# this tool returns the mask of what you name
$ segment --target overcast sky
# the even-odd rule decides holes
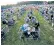
[[[0,0],[0,5],[4,5],[11,4],[15,4],[19,2],[22,2],[22,0]]]

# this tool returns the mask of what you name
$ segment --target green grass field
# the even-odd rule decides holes
[[[28,11],[26,11],[23,15],[20,20],[17,20],[16,24],[10,28],[8,29],[10,29],[8,33],[6,33],[6,37],[5,38],[2,42],[2,45],[54,45],[54,28],[53,30],[50,24],[47,24],[49,23],[45,20],[44,19],[39,13],[37,10],[34,10],[33,15],[34,13],[34,15],[40,23],[40,30],[41,28],[40,33],[40,40],[31,40],[33,39],[26,40],[25,38],[25,41],[21,40],[20,40],[19,36],[20,38],[20,34],[17,32],[21,32],[19,29],[21,25],[25,23],[24,19],[26,16]],[[15,16],[15,18],[16,18],[16,17]],[[1,26],[2,26],[2,25],[1,24]]]

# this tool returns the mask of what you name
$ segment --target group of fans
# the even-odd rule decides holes
[[[53,28],[54,24],[54,7],[52,6],[47,6],[45,7],[40,7],[39,11],[44,18],[50,23],[51,22]]]
[[[23,34],[21,37],[23,39],[25,38],[23,37],[29,38],[30,36],[34,39],[40,39],[40,28],[39,27],[40,25],[35,16],[33,16],[33,10],[32,9],[28,11],[30,12],[28,12],[26,17],[25,18],[25,24],[24,24],[20,27],[20,31],[21,29]],[[44,8],[41,12],[39,8],[38,11],[40,11],[44,17],[45,19],[49,20],[49,13],[51,13],[50,15],[50,19],[52,23],[52,27],[53,26],[53,22],[54,18],[53,14],[54,12],[52,11],[50,12],[48,8],[47,7],[44,11]],[[4,17],[3,19],[4,15],[2,18],[2,22],[3,24],[7,24],[8,26],[12,26],[15,22],[15,21],[12,17],[8,19],[8,22]],[[17,11],[19,12],[15,13],[17,14],[17,18],[19,18],[21,14],[21,16],[22,16],[26,10],[23,8]],[[4,36],[3,37],[4,33],[5,32],[1,32],[2,37],[1,35],[2,39]],[[10,11],[12,15],[12,12],[14,15],[14,13],[12,10]],[[9,8],[8,10],[10,10]],[[50,8],[51,10],[51,7]]]
[[[40,29],[39,27],[40,25],[39,22],[36,20],[36,18],[33,16],[33,10],[31,9],[31,10],[29,10],[28,14],[27,14],[27,16],[25,17],[25,24],[22,25],[20,28],[20,30],[22,30],[23,33],[23,35],[21,36],[22,39],[24,39],[24,37],[29,38],[30,36],[33,37],[32,39],[39,39],[40,38]],[[3,24],[6,24],[6,25],[11,26],[15,23],[15,20],[12,17],[8,19],[8,21],[6,19],[4,19],[2,21]],[[22,15],[25,11],[24,9],[18,10],[18,13],[20,13],[20,14],[17,14],[17,15]],[[4,32],[3,31],[1,31],[1,35],[2,35],[1,38],[4,39]],[[12,11],[9,12],[14,13]],[[9,9],[10,10],[10,9]],[[21,13],[20,12],[21,12]],[[23,13],[22,12],[23,12]]]
[[[20,8],[18,9],[18,7],[11,7],[11,8],[3,9],[1,10],[1,21],[3,25],[8,26],[8,28],[12,26],[16,23],[16,19],[13,17],[16,16],[17,19],[18,21],[22,15],[24,14],[25,11],[27,11],[24,8]],[[6,30],[6,29],[3,29],[3,27],[1,28],[1,39],[4,39],[5,38],[5,33],[4,30]],[[5,28],[5,27],[4,28]]]
[[[33,11],[32,9],[29,13],[28,11],[28,14],[26,18],[25,19],[25,24],[24,24],[19,28],[22,30],[23,34],[21,37],[23,39],[25,38],[23,37],[29,38],[31,35],[32,39],[36,40],[34,39],[40,39],[40,27],[39,29],[40,24],[39,23],[33,15]]]

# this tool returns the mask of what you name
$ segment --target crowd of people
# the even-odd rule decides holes
[[[23,34],[26,38],[29,38],[31,35],[32,39],[36,40],[34,39],[40,39],[40,27],[39,29],[40,24],[33,15],[33,10],[32,10],[30,11],[29,11],[25,19],[25,24],[24,24],[19,28],[22,30]],[[22,39],[25,37],[21,36]]]
[[[24,7],[10,7],[12,8],[2,9],[1,12],[1,21],[2,25],[5,25],[5,27],[2,27],[1,30],[1,38],[4,39],[5,32],[3,31],[7,29],[3,29],[7,26],[8,28],[12,26],[16,23],[16,19],[13,17],[16,16],[17,20],[21,19],[21,18],[25,12],[26,11]]]
[[[46,20],[50,23],[51,22],[53,28],[54,24],[54,7],[52,6],[46,6],[44,7],[39,7],[39,11],[44,18]]]
[[[33,14],[33,10],[31,9],[30,9],[26,16],[24,22],[26,23],[24,24],[20,27],[20,29],[23,33],[24,34],[20,37],[23,39],[24,37],[29,38],[31,35],[32,39],[40,39],[40,23],[39,22]],[[17,20],[21,19],[21,15],[22,17],[25,12],[26,12],[25,7],[21,8],[16,7],[18,8],[15,7],[13,8],[9,8],[1,11],[2,13],[1,14],[1,18],[2,24],[5,24],[9,26],[13,26],[15,22],[14,17],[13,19],[14,14],[13,16],[14,13],[17,17]],[[54,9],[53,11],[54,8],[52,7],[39,7],[38,10],[44,18],[45,19],[48,21],[50,22],[51,21],[52,25],[53,28],[54,24]],[[4,38],[4,32],[2,31],[1,33],[2,37],[0,38]],[[8,20],[7,18],[8,16]],[[17,11],[16,12],[16,10],[17,10]],[[8,13],[7,14],[7,12],[8,12]],[[50,20],[50,21],[49,21],[49,20]]]

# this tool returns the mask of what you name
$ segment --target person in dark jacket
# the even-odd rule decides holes
[[[35,32],[31,33],[33,34],[33,39],[37,39],[41,36],[38,35],[40,34],[39,31],[39,27],[40,25],[38,21],[37,24],[36,22],[34,28],[35,26]]]
[[[5,33],[2,31],[1,32],[1,39],[4,39],[5,34],[4,36]]]

